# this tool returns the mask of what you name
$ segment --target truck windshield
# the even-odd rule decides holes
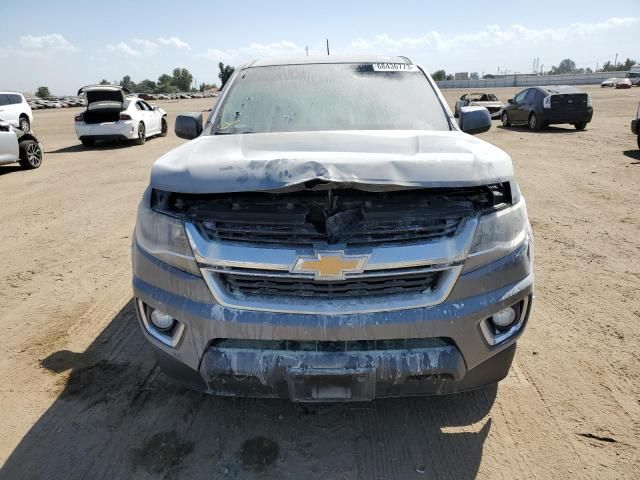
[[[422,72],[413,65],[410,71],[379,71],[371,64],[306,64],[260,67],[252,67],[239,72],[213,122],[212,134],[228,134],[339,130],[438,130],[445,131],[450,129],[444,110],[435,92]]]

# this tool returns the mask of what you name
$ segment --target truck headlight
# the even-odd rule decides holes
[[[464,268],[465,273],[499,259],[517,248],[531,236],[531,228],[528,220],[525,201],[521,198],[516,204],[508,208],[491,213],[480,217]]]
[[[200,276],[200,271],[196,262],[184,228],[183,222],[179,219],[158,213],[147,207],[143,201],[139,206],[135,231],[136,242],[140,247],[153,256],[174,267],[189,273]]]

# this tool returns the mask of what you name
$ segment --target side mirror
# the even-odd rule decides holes
[[[151,106],[154,111],[159,109],[159,106],[157,105],[151,105]]]
[[[473,107],[462,107],[460,110],[460,117],[459,124],[462,131],[469,134],[476,134],[488,131],[491,127],[492,123],[489,111],[484,107],[475,106]]]
[[[510,98],[506,101],[510,104],[513,104],[514,103],[514,99],[512,98]]]
[[[177,116],[175,124],[175,132],[178,137],[189,140],[197,137],[202,133],[203,127],[203,121],[202,114],[198,112],[187,112]]]

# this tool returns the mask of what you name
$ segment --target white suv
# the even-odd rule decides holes
[[[32,110],[22,94],[14,92],[0,92],[0,115],[5,121],[18,128],[24,131],[30,131],[33,118]]]

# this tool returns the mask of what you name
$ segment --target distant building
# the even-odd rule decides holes
[[[469,78],[469,73],[467,72],[458,72],[454,74],[454,80],[468,80]]]
[[[474,72],[470,73],[470,78],[474,80],[478,80],[479,79],[479,75],[478,72]]]

